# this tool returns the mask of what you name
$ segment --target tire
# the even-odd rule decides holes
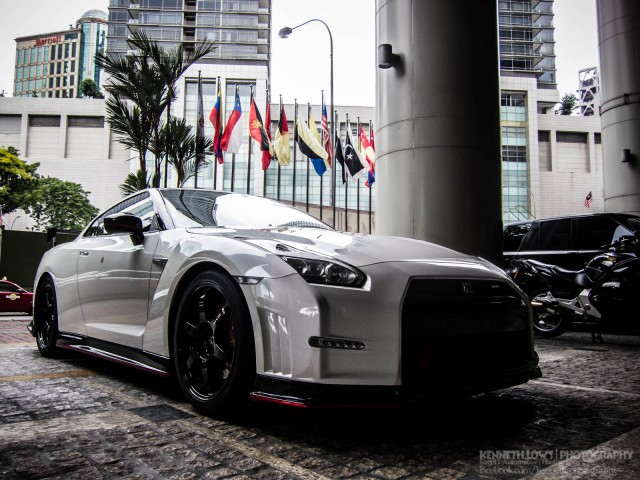
[[[543,307],[534,308],[533,315],[534,313],[533,325],[535,333],[540,336],[549,338],[558,336],[565,332],[568,324],[562,314],[555,309],[547,306],[541,306]]]
[[[59,351],[55,344],[58,337],[58,325],[57,302],[55,287],[52,279],[48,278],[40,285],[33,310],[34,314],[33,321],[34,336],[35,336],[38,349],[43,356],[48,357],[55,357]]]
[[[190,281],[180,300],[173,335],[173,360],[175,373],[183,393],[197,411],[209,415],[231,413],[244,405],[253,386],[255,375],[255,351],[253,333],[249,312],[239,287],[236,282],[225,274],[215,271],[208,271],[200,274]]]

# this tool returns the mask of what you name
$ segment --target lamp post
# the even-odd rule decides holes
[[[280,29],[278,34],[280,38],[287,38],[296,29],[312,22],[320,22],[325,26],[329,35],[330,45],[330,108],[329,129],[330,141],[333,143],[335,134],[334,129],[334,106],[333,85],[334,81],[333,70],[333,41],[331,31],[327,23],[320,19],[314,18],[298,25],[294,27],[284,27]],[[336,189],[336,178],[335,159],[332,168],[332,190],[333,212],[333,222],[335,228],[335,209],[336,201],[335,197]],[[320,209],[322,209],[322,205],[320,205]]]

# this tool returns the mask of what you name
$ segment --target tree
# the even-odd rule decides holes
[[[122,191],[123,196],[127,196],[140,190],[143,190],[150,187],[149,179],[146,173],[138,170],[135,174],[131,173],[126,177],[124,182],[119,186],[121,193]]]
[[[38,177],[36,173],[39,163],[28,164],[19,158],[19,153],[15,148],[11,146],[7,148],[0,148],[0,209],[3,215],[9,213],[21,207],[28,199]]]
[[[82,81],[80,86],[80,90],[83,96],[89,98],[104,98],[103,94],[101,93],[99,88],[96,82],[93,79],[87,78]]]
[[[573,93],[568,93],[563,96],[560,105],[559,109],[555,111],[556,115],[571,115],[577,107],[578,99]]]
[[[98,53],[95,58],[98,66],[104,69],[111,79],[105,88],[111,94],[106,103],[108,121],[122,143],[138,152],[139,169],[146,179],[147,174],[146,161],[147,152],[151,151],[155,158],[154,170],[151,184],[155,187],[160,186],[162,160],[166,153],[162,143],[161,134],[163,127],[161,119],[165,109],[169,120],[171,103],[177,96],[176,84],[181,75],[195,62],[216,48],[210,41],[197,44],[189,51],[181,44],[177,47],[167,51],[161,48],[142,31],[137,31],[132,33],[128,40],[130,45],[138,51],[135,55],[127,55]]]
[[[204,154],[200,155],[197,152],[203,152],[210,151],[213,143],[211,137],[204,137],[196,134],[191,126],[186,124],[186,120],[172,116],[163,131],[163,142],[165,146],[168,163],[174,167],[177,175],[177,187],[182,187],[188,179],[192,178],[201,168],[205,166],[208,162]]]
[[[98,213],[98,209],[91,204],[88,198],[89,192],[85,191],[80,184],[61,180],[53,177],[37,178],[36,187],[29,199],[28,204],[22,206],[26,213],[30,215],[36,223],[36,228],[43,229],[50,227],[72,230],[80,230]]]

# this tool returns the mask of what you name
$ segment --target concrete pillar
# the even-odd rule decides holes
[[[501,198],[500,93],[499,84],[497,5],[496,0],[377,0],[376,29],[377,45],[389,44],[399,57],[393,68],[377,70],[377,182],[376,233],[428,240],[462,252],[481,256],[501,264],[502,239]]]
[[[605,211],[629,213],[640,215],[640,59],[637,54],[640,43],[640,3],[636,0],[597,0],[598,36],[599,40],[602,138],[602,148],[604,176],[604,197]],[[629,148],[631,155],[631,162],[621,162],[622,151]]]

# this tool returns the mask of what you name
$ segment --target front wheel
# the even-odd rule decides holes
[[[183,393],[197,410],[206,414],[216,414],[227,413],[243,404],[248,398],[255,375],[255,349],[249,312],[238,285],[227,275],[213,270],[197,275],[186,288],[179,305],[173,335],[173,351],[175,371]]]
[[[534,316],[534,320],[533,325],[535,333],[544,337],[555,337],[560,335],[566,331],[566,321],[562,314],[556,309],[550,306],[543,305],[541,306],[534,306],[533,312]]]
[[[52,357],[56,355],[58,351],[56,344],[58,333],[57,301],[55,288],[52,278],[47,278],[42,283],[38,291],[35,305],[33,309],[34,316],[33,321],[33,327],[36,340],[37,346],[41,354],[46,357]]]

